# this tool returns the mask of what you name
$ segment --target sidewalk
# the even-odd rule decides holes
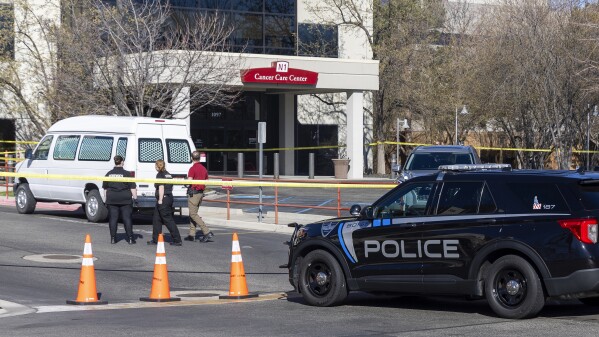
[[[258,213],[246,213],[241,209],[230,209],[230,216],[231,220],[226,220],[227,214],[227,209],[223,207],[217,207],[201,206],[199,213],[205,222],[210,226],[262,231],[270,232],[293,233],[293,228],[287,227],[287,224],[295,222],[302,224],[313,222],[330,218],[330,216],[291,213],[279,212],[279,224],[275,224],[275,216],[274,212],[269,212],[263,215],[262,222],[258,222]],[[70,205],[64,205],[56,203],[38,202],[35,209],[53,210],[74,211],[79,209],[82,206],[78,204]],[[15,202],[14,197],[9,197],[7,200],[4,196],[0,201],[0,206],[15,207]],[[181,215],[188,216],[189,212],[188,208],[181,208]]]

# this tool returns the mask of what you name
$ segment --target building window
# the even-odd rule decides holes
[[[12,4],[0,4],[0,58],[7,58],[14,59],[14,12]]]
[[[299,38],[298,47],[298,55],[304,56],[338,58],[338,26],[302,23],[298,25],[298,34]]]
[[[232,52],[240,52],[264,54],[291,55],[296,55],[296,0],[194,0],[169,0],[173,9],[177,15],[189,16],[194,14],[207,15],[218,14],[233,25],[233,32],[229,40],[229,47]]]

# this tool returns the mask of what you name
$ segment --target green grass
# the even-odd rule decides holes
[[[6,196],[6,190],[5,186],[0,186],[0,196]],[[14,194],[12,190],[13,189],[9,187],[9,191],[8,196],[13,197],[14,195]]]

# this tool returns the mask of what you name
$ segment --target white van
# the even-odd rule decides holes
[[[118,154],[125,158],[124,169],[133,172],[136,178],[156,178],[155,161],[159,159],[165,160],[167,170],[172,174],[174,179],[185,179],[192,162],[191,156],[194,146],[190,137],[189,129],[184,121],[141,117],[91,116],[81,116],[64,119],[51,126],[34,151],[27,150],[25,160],[17,165],[16,172],[66,175],[73,176],[103,176],[114,167],[113,157]],[[40,178],[16,177],[14,187],[16,206],[19,213],[32,213],[35,209],[37,201],[51,201],[67,204],[83,203],[88,220],[94,222],[105,221],[108,212],[101,193],[102,181],[96,180],[61,180]],[[138,208],[155,207],[155,189],[152,183],[138,183]],[[187,207],[186,188],[182,185],[173,185],[174,207]]]

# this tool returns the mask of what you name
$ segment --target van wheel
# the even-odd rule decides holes
[[[32,193],[27,183],[23,183],[18,186],[16,193],[15,201],[17,209],[20,214],[29,214],[33,213],[36,207],[37,202]]]
[[[108,214],[108,210],[104,203],[98,190],[95,189],[88,192],[86,199],[85,209],[88,220],[95,223],[100,222],[106,220]]]
[[[545,303],[545,297],[541,282],[534,268],[524,259],[518,256],[512,255],[507,255],[500,258],[490,266],[485,281],[485,295],[490,306],[495,313],[502,318],[515,319],[526,318],[534,316],[542,309]]]
[[[306,255],[302,260],[300,266],[300,271],[299,288],[304,298],[310,305],[319,306],[332,306],[340,304],[346,298],[348,291],[344,274],[342,268],[334,257],[330,254],[322,250],[315,250]]]

